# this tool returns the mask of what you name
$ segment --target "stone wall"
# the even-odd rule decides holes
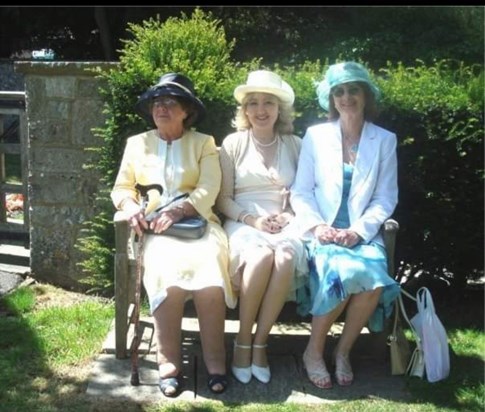
[[[24,79],[22,74],[14,72],[14,61],[7,59],[0,59],[0,91],[24,91]]]
[[[29,62],[15,62],[15,71],[24,76],[26,97],[26,107],[28,126],[28,189],[30,204],[30,260],[31,276],[70,289],[83,289],[79,282],[83,275],[78,265],[82,257],[75,245],[80,236],[83,223],[93,216],[94,196],[98,189],[98,178],[93,171],[85,170],[82,166],[89,162],[93,155],[84,149],[102,144],[92,132],[92,128],[104,125],[102,102],[98,91],[99,81],[89,69],[100,66],[106,68],[117,63],[95,62]]]

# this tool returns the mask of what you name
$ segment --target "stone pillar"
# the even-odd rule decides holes
[[[30,259],[31,275],[35,278],[69,289],[84,289],[78,281],[84,277],[78,264],[81,260],[80,252],[74,247],[80,235],[83,223],[93,216],[94,196],[97,192],[99,179],[94,172],[82,167],[92,159],[93,154],[84,149],[102,144],[101,140],[93,135],[92,128],[103,126],[102,101],[98,91],[99,81],[91,70],[99,66],[106,68],[117,64],[104,62],[29,62],[15,62],[15,70],[23,74],[25,79],[26,107],[28,127],[28,190],[30,202]]]

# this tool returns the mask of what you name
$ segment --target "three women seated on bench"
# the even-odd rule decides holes
[[[294,91],[277,73],[260,70],[250,73],[246,83],[235,88],[234,95],[239,105],[234,124],[237,131],[224,139],[219,156],[213,138],[189,129],[204,113],[204,106],[196,96],[191,80],[179,74],[168,74],[141,96],[136,107],[138,113],[157,128],[129,138],[112,195],[114,205],[128,213],[132,227],[139,233],[148,226],[143,217],[151,211],[141,212],[134,184],[161,182],[166,198],[149,205],[153,210],[167,199],[184,192],[191,193],[187,200],[162,214],[150,224],[158,234],[183,217],[199,214],[209,220],[208,231],[202,239],[186,241],[167,236],[146,235],[144,282],[155,324],[161,390],[167,396],[176,396],[181,388],[181,322],[185,299],[192,295],[198,314],[204,359],[208,372],[208,387],[215,393],[222,393],[228,385],[225,366],[224,333],[225,305],[233,309],[239,300],[240,327],[234,342],[231,370],[238,382],[247,383],[254,377],[265,384],[271,380],[271,372],[266,353],[268,337],[285,301],[296,298],[296,289],[309,293],[298,293],[300,314],[312,313],[312,331],[303,359],[309,380],[319,388],[330,388],[332,383],[324,358],[326,336],[332,324],[346,307],[347,312],[344,330],[335,350],[335,377],[338,384],[349,385],[354,380],[349,355],[356,338],[367,323],[372,330],[380,330],[392,310],[392,303],[399,292],[399,285],[388,275],[385,251],[378,229],[392,214],[397,203],[396,135],[372,124],[379,92],[363,66],[350,62],[331,66],[317,89],[320,104],[329,114],[329,122],[309,128],[302,140],[292,134]],[[214,204],[225,217],[224,230],[212,210]]]

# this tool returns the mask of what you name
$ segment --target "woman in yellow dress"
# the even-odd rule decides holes
[[[225,362],[224,327],[226,305],[232,308],[236,305],[228,273],[228,245],[225,233],[212,209],[220,189],[221,173],[217,148],[213,137],[196,131],[190,128],[205,115],[205,107],[195,94],[192,81],[182,74],[168,73],[161,77],[158,83],[141,95],[135,107],[136,112],[156,128],[128,138],[120,167],[111,196],[115,207],[126,212],[131,226],[138,234],[149,227],[155,234],[146,234],[144,257],[144,283],[154,321],[161,392],[171,397],[179,394],[182,383],[181,325],[185,303],[188,298],[193,298],[199,322],[204,361],[208,372],[208,387],[215,393],[222,393],[228,385]],[[209,222],[203,238],[193,240],[181,239],[171,236],[160,236],[168,227],[184,218],[200,215]],[[162,185],[163,193],[159,196],[152,196],[145,211],[141,211],[140,198],[135,187],[137,183],[144,185],[157,184]],[[157,214],[149,223],[145,218],[158,208],[182,193],[189,193],[188,197]]]

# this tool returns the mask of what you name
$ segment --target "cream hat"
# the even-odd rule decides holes
[[[294,92],[290,85],[281,79],[279,75],[273,72],[264,70],[257,70],[249,73],[246,84],[238,86],[234,91],[234,96],[238,103],[242,103],[243,98],[249,93],[268,93],[276,96],[285,103],[292,105],[295,98]]]

